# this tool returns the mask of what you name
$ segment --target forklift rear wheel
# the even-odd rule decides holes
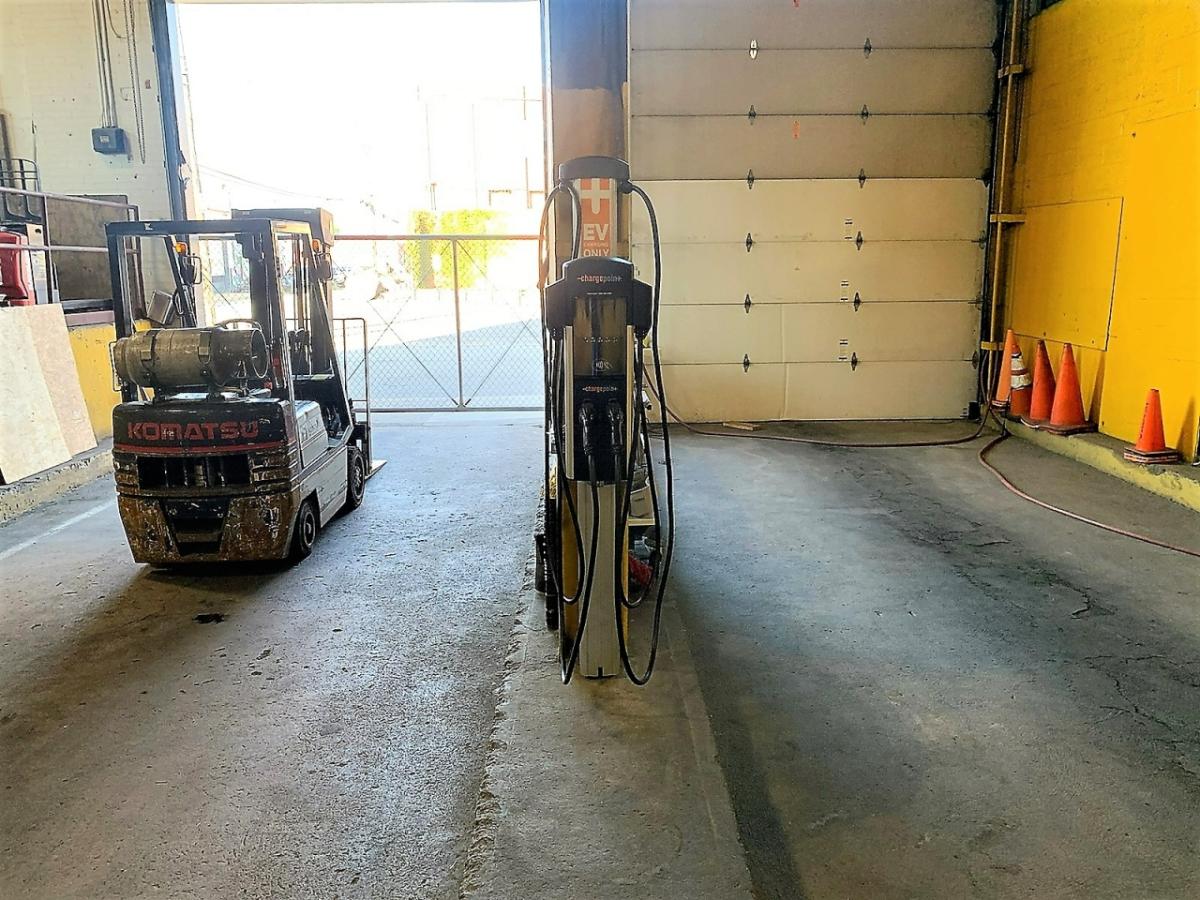
[[[343,511],[348,512],[361,506],[364,498],[367,475],[367,466],[365,457],[360,449],[356,447],[349,447],[347,459],[348,468],[347,495]]]
[[[299,562],[310,555],[314,546],[319,526],[315,501],[310,497],[302,503],[297,515],[290,553],[291,562]]]

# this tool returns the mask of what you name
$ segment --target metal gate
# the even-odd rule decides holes
[[[533,235],[338,235],[334,258],[334,316],[360,317],[366,320],[372,403],[376,411],[404,411],[541,408],[543,397],[539,300],[536,288],[537,238]],[[348,354],[348,373],[351,389],[362,380],[364,360],[352,350]]]
[[[372,409],[379,412],[485,409],[536,409],[543,404],[543,384],[539,297],[536,289],[537,235],[436,234],[338,234],[334,251],[333,317],[366,322],[366,354],[354,334],[344,348],[348,391],[361,399],[367,371],[370,375]],[[213,259],[207,264],[219,318],[235,315],[243,286],[235,280],[241,260]],[[287,287],[288,271],[280,273]]]

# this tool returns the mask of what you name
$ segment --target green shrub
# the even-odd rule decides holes
[[[402,263],[417,288],[452,288],[454,276],[453,242],[447,240],[411,241],[401,247]],[[493,234],[500,218],[496,211],[484,209],[447,210],[439,215],[427,210],[415,211],[412,216],[412,234]],[[467,289],[486,278],[488,261],[498,248],[497,241],[458,241],[459,286]]]

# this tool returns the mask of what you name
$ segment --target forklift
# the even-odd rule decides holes
[[[333,225],[330,213],[321,209],[234,210],[229,220],[134,221],[111,223],[106,227],[117,338],[110,348],[114,375],[123,400],[113,410],[115,479],[120,517],[135,561],[158,566],[211,562],[301,560],[310,555],[320,530],[338,513],[360,507],[372,467],[369,389],[364,385],[365,412],[360,418],[349,396],[334,338],[331,299]],[[245,306],[245,316],[198,325],[196,289],[208,277],[196,248],[209,241],[240,269],[248,270],[245,289],[225,299]],[[154,278],[171,287],[146,297],[145,282]]]

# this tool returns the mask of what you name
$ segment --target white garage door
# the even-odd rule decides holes
[[[662,353],[673,408],[689,420],[764,419],[938,418],[962,416],[976,396],[975,353],[978,343],[991,143],[990,111],[995,81],[996,0],[630,0],[630,159],[634,175],[654,198],[662,231],[663,274]],[[642,278],[652,273],[648,223],[639,210],[633,226],[633,257]]]

